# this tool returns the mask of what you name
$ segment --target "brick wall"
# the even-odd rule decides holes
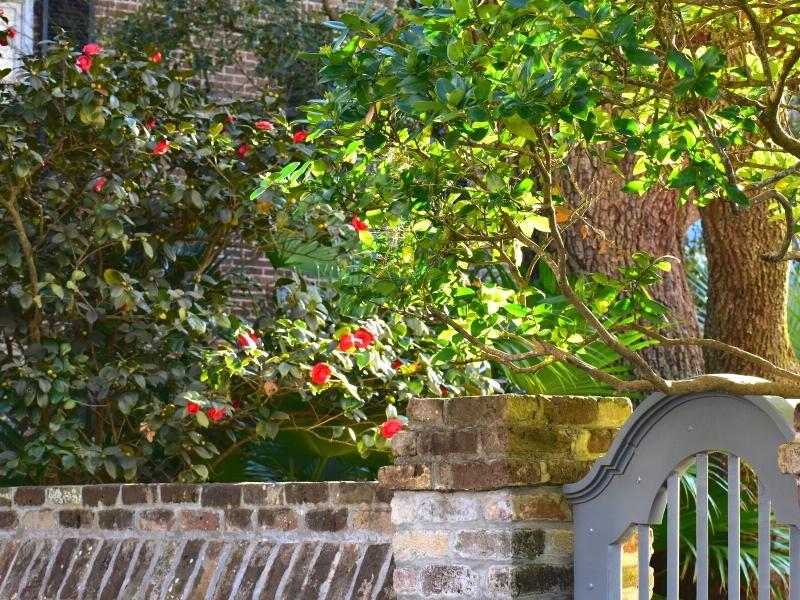
[[[346,598],[383,600],[391,597],[392,565],[390,546],[392,530],[388,492],[378,490],[375,483],[336,483],[308,484],[111,485],[67,487],[33,487],[0,490],[0,598],[28,600],[32,598],[89,600],[136,599],[304,599],[326,598],[342,600]]]
[[[447,597],[472,598],[573,598],[572,546],[573,538],[571,511],[560,485],[579,480],[608,448],[619,428],[632,412],[629,400],[619,398],[507,396],[412,400],[408,407],[409,429],[395,436],[392,446],[397,456],[396,465],[382,468],[379,478],[383,486],[395,490],[391,515],[396,528],[393,544],[395,561],[394,584],[398,598],[405,600]],[[636,598],[636,538],[624,546],[625,597]]]

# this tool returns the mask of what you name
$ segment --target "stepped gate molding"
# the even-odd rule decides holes
[[[708,599],[708,486],[709,452],[727,454],[728,500],[728,598],[740,598],[739,562],[740,536],[740,460],[745,461],[758,476],[758,600],[770,598],[770,514],[774,515],[775,525],[790,527],[790,600],[800,600],[800,513],[796,476],[779,473],[776,455],[780,445],[794,440],[793,411],[798,401],[769,396],[741,396],[714,392],[669,396],[654,394],[638,407],[618,435],[606,456],[599,460],[581,481],[563,487],[574,510],[575,557],[574,594],[577,600],[618,600],[622,593],[622,544],[635,533],[639,534],[638,557],[639,599],[648,599],[650,594],[650,526],[661,523],[666,508],[668,512],[667,551],[667,600],[678,600],[680,552],[679,542],[680,478],[691,465],[697,464],[697,599]]]

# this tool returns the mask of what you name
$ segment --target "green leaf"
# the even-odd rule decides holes
[[[660,57],[653,52],[640,48],[636,48],[629,50],[625,50],[625,54],[627,58],[632,64],[640,66],[652,66],[660,63]]]
[[[123,284],[125,280],[123,274],[118,271],[114,269],[108,269],[104,270],[103,276],[105,281],[108,285],[119,286]]]

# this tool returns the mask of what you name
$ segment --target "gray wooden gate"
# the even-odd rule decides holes
[[[580,600],[618,600],[622,593],[622,544],[636,532],[641,540],[649,540],[649,526],[661,523],[666,507],[668,511],[667,560],[667,600],[678,600],[679,562],[680,477],[691,465],[697,464],[697,599],[708,599],[708,452],[727,454],[729,492],[728,496],[729,598],[740,598],[739,560],[740,540],[740,461],[744,460],[758,475],[758,600],[767,600],[770,596],[770,516],[774,514],[775,524],[790,527],[791,564],[790,599],[800,600],[800,509],[796,477],[779,473],[776,459],[778,446],[795,438],[792,424],[794,405],[799,401],[767,396],[738,396],[721,393],[707,393],[676,396],[653,395],[640,405],[618,435],[607,455],[598,461],[583,480],[565,487],[565,494],[573,507],[575,534],[575,599]],[[649,543],[639,543],[639,600],[649,598]]]

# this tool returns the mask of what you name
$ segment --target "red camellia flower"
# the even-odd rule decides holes
[[[244,143],[237,149],[237,153],[240,159],[244,159],[250,148],[248,144]]]
[[[268,121],[264,120],[260,120],[255,123],[255,127],[262,130],[270,130],[268,131],[274,130],[274,126]]]
[[[165,154],[168,150],[170,146],[170,142],[166,140],[163,140],[158,142],[152,152],[156,156]]]
[[[215,422],[218,422],[224,418],[225,414],[225,408],[215,409],[212,407],[207,410],[207,414],[210,419]]]
[[[366,231],[370,228],[368,225],[359,219],[359,217],[354,215],[351,220],[351,223],[355,230],[360,231]]]
[[[251,333],[245,333],[238,336],[237,340],[241,348],[249,348],[254,349],[258,346],[259,338]]]
[[[99,193],[103,188],[107,182],[106,178],[100,177],[96,182],[94,186],[93,185],[93,190],[95,193]]]
[[[12,27],[7,30],[7,35],[9,39],[13,39],[15,38],[17,34],[16,30]]]
[[[91,68],[92,64],[92,58],[87,55],[82,55],[77,58],[76,63],[76,67],[80,70],[84,72],[88,72]]]
[[[398,370],[403,366],[403,362],[399,359],[394,359],[396,360],[392,361],[391,366],[394,370]]]
[[[98,44],[94,43],[89,43],[84,46],[82,50],[85,55],[90,56],[94,56],[99,55],[102,49]]]
[[[303,130],[300,130],[293,135],[293,143],[301,143],[305,141],[309,135],[307,131]]]
[[[331,368],[326,363],[317,363],[311,370],[310,377],[312,382],[317,385],[324,385],[331,376],[332,372]]]
[[[155,128],[157,124],[157,119],[153,118],[151,119],[145,123],[145,125],[147,129],[151,129]]]
[[[8,39],[4,34],[1,38],[0,36],[0,47],[7,47],[8,45]]]
[[[343,351],[347,351],[355,346],[354,339],[352,334],[347,333],[341,336],[339,340],[339,350]]]
[[[156,52],[149,57],[150,61],[154,62],[155,63],[161,63],[162,61],[162,56],[160,52]]]
[[[227,116],[226,120],[228,124],[233,124],[234,122],[234,117],[231,115],[227,115]]]
[[[356,348],[363,349],[368,347],[375,339],[372,333],[362,328],[355,332],[352,336],[354,340],[354,344]]]
[[[380,433],[385,439],[389,439],[393,437],[398,433],[404,429],[403,423],[396,419],[393,418],[388,420],[380,426]]]
[[[187,405],[186,409],[189,414],[195,414],[200,411],[200,406],[196,403],[190,401]]]
[[[449,392],[448,388],[443,385],[441,386],[440,387],[440,392],[442,396],[446,396],[450,393]]]

